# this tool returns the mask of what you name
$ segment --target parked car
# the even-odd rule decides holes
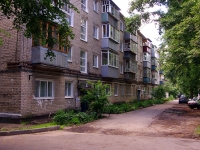
[[[196,108],[200,110],[200,99],[194,97],[194,98],[188,101],[188,106],[192,109]]]
[[[188,103],[188,99],[185,95],[181,95],[179,99],[179,104],[184,103],[188,104],[186,103]]]

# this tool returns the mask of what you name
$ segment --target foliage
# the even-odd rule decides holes
[[[165,96],[165,91],[164,86],[160,86],[162,85],[159,86],[152,89],[152,94],[151,95],[156,99],[163,99]]]
[[[9,19],[13,19],[13,25],[19,30],[25,30],[25,36],[29,38],[33,36],[35,40],[40,39],[42,39],[43,44],[47,45],[50,50],[56,45],[60,44],[62,46],[67,46],[69,45],[69,41],[68,36],[72,39],[74,38],[74,35],[71,28],[70,28],[67,19],[66,21],[66,16],[65,12],[61,9],[66,3],[70,9],[78,12],[78,10],[74,5],[70,3],[70,0],[64,0],[60,1],[56,0],[53,0],[54,4],[52,4],[52,0],[38,0],[40,1],[34,0],[1,0],[0,3],[0,9],[3,14],[4,15]],[[44,31],[42,27],[45,24],[49,23],[53,24],[57,26],[57,33],[59,34],[59,38],[64,40],[60,41],[59,41],[57,37],[54,37],[46,33],[50,32],[48,30]],[[53,53],[49,53],[50,55]]]
[[[96,114],[97,113],[91,112],[76,112],[72,110],[65,111],[63,110],[58,110],[60,111],[56,112],[55,117],[54,115],[53,120],[56,124],[61,125],[79,124],[86,123],[97,119]]]
[[[127,102],[109,105],[104,108],[104,113],[113,114],[118,114],[131,111],[136,110],[140,108],[143,108],[151,106],[155,104],[160,104],[164,103],[164,100],[162,99],[152,99],[150,100],[143,100],[131,102]]]
[[[199,52],[200,44],[200,8],[200,0],[164,0],[132,0],[129,11],[133,14],[137,10],[140,16],[138,19],[139,21],[144,20],[148,23],[152,16],[156,17],[159,24],[159,33],[162,34],[163,41],[159,49],[160,54],[160,58],[159,63],[165,73],[165,77],[169,79],[170,82],[177,86],[180,92],[189,95],[192,97],[197,94],[199,88],[200,80],[199,78],[200,74],[200,50]],[[145,8],[152,8],[157,6],[157,8],[163,8],[160,6],[165,6],[168,10],[165,12],[161,11],[161,10],[149,11]],[[143,17],[146,12],[149,15],[145,15],[147,18]],[[138,20],[137,22],[132,24],[138,24]]]
[[[110,93],[107,93],[108,84],[104,84],[100,81],[95,82],[89,81],[88,84],[90,84],[92,88],[86,91],[87,92],[81,99],[82,102],[87,102],[90,110],[93,112],[96,112],[98,116],[102,116],[101,115],[105,106],[109,104],[108,98],[107,98]]]

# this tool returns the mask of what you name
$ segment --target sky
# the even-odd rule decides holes
[[[146,24],[141,26],[140,29],[141,32],[145,37],[150,39],[154,45],[159,46],[160,42],[158,39],[160,37],[158,33],[158,31],[156,27],[155,23],[150,23],[152,24]],[[131,0],[113,0],[114,3],[121,9],[121,13],[126,17],[130,16],[129,15],[127,11],[129,7],[129,5],[128,5]]]

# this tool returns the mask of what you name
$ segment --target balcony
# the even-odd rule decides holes
[[[151,68],[152,71],[157,71],[156,68],[157,70],[157,66],[152,65]]]
[[[134,73],[128,72],[124,72],[124,77],[125,79],[134,80],[137,78],[135,76],[137,75]]]
[[[137,42],[137,36],[129,33],[127,32],[125,32],[124,35],[124,39],[127,40],[133,40],[136,44]]]
[[[146,83],[151,83],[151,79],[147,77],[143,77],[143,82]]]
[[[152,85],[153,84],[157,84],[157,79],[153,78],[151,80]]]
[[[161,70],[159,70],[159,74],[163,74],[165,73]]]
[[[143,46],[147,46],[147,47],[151,48],[151,43],[148,41],[147,41],[143,43]]]
[[[107,77],[118,78],[118,73],[119,75],[118,71],[118,68],[116,68],[109,66],[102,66],[101,69],[101,73],[103,77]]]
[[[147,52],[147,53],[151,54],[151,49],[149,47],[143,46],[143,52]],[[151,56],[150,55],[150,57],[151,57]]]
[[[132,59],[133,61],[137,61],[137,58],[135,54],[131,53],[128,51],[124,51],[124,58],[127,59]]]
[[[108,23],[117,29],[118,29],[118,20],[117,20],[109,15],[108,13],[102,13],[102,23]]]
[[[40,46],[35,46],[37,47],[32,47],[32,63],[34,64],[38,63],[50,65],[54,66],[59,67],[67,68],[68,64],[68,56],[67,54],[56,51],[53,51],[56,57],[52,59],[52,62],[49,58],[45,59],[46,55],[48,49]]]
[[[102,48],[105,49],[109,49],[109,48],[113,50],[118,51],[118,43],[117,43],[114,41],[108,38],[102,38]]]
[[[138,52],[137,44],[131,41],[127,42],[125,42],[124,47],[125,48],[124,51],[129,51],[135,54],[139,53]]]
[[[150,68],[151,70],[151,63],[148,61],[143,61],[143,67],[146,68]]]

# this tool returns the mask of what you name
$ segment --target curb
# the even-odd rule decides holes
[[[0,136],[7,136],[14,135],[25,134],[29,134],[43,132],[52,131],[61,129],[60,128],[60,126],[51,126],[53,127],[39,128],[34,129],[22,130],[8,131],[4,131],[0,132]]]

